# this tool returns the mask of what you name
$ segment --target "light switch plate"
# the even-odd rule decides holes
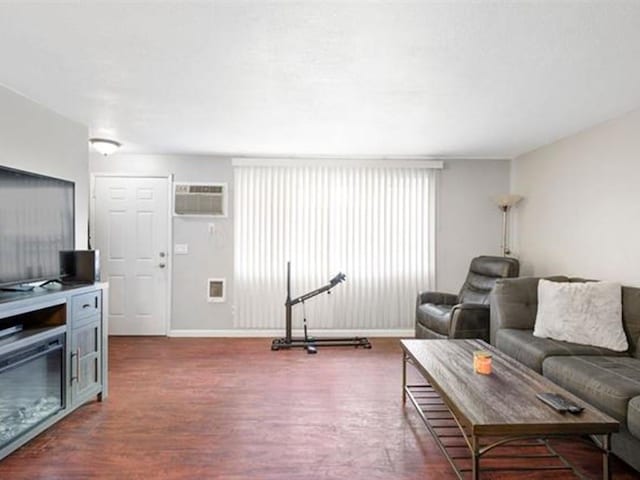
[[[174,254],[178,255],[181,254],[188,254],[188,244],[175,244],[174,247]]]

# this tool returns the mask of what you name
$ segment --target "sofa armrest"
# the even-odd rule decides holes
[[[440,292],[425,291],[418,293],[417,298],[417,306],[427,303],[443,305],[456,305],[458,302],[458,296],[453,294]]]
[[[489,342],[489,318],[490,310],[488,304],[462,303],[454,306],[451,313],[451,321],[449,329],[449,338],[478,338]]]

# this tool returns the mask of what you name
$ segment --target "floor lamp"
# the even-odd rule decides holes
[[[508,214],[510,209],[520,201],[522,200],[522,196],[514,194],[503,194],[493,198],[496,204],[503,213],[502,230],[502,242],[501,246],[502,256],[508,256],[511,252],[508,246],[508,237],[507,233],[508,227]]]

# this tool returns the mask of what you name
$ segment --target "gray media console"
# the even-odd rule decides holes
[[[107,359],[108,344],[107,325],[108,286],[105,282],[92,285],[39,287],[30,292],[0,292],[0,460],[88,401],[106,399],[108,392]]]

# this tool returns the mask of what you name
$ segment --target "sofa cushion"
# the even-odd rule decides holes
[[[439,305],[428,303],[426,304],[418,305],[416,312],[416,321],[423,326],[440,334],[445,335],[449,335],[450,315],[453,306],[447,305]]]
[[[630,399],[640,395],[640,361],[634,358],[619,356],[556,356],[545,359],[543,363],[543,373],[546,377],[617,420],[624,424],[627,420],[627,409]]]
[[[556,282],[540,279],[538,286],[538,308],[533,336],[607,348],[617,351],[626,351],[629,347],[622,323],[621,287],[619,283],[609,282]]]
[[[620,356],[625,354],[602,348],[576,344],[543,338],[535,337],[531,330],[509,329],[499,329],[496,335],[496,347],[505,353],[538,372],[542,372],[542,364],[545,358],[552,356],[586,355],[603,356]]]
[[[640,348],[637,347],[640,340],[640,288],[630,287],[626,287],[622,286],[622,313],[625,331],[626,331],[630,344],[630,351],[638,358],[640,358]]]
[[[504,328],[533,329],[537,313],[538,301],[538,284],[540,277],[521,277],[510,279],[498,279],[490,297],[491,311],[491,342],[495,344],[495,336],[498,330]],[[567,282],[569,277],[553,276],[545,279],[561,282]]]
[[[629,430],[632,434],[640,439],[640,396],[635,397],[629,402],[627,414],[627,426]]]

